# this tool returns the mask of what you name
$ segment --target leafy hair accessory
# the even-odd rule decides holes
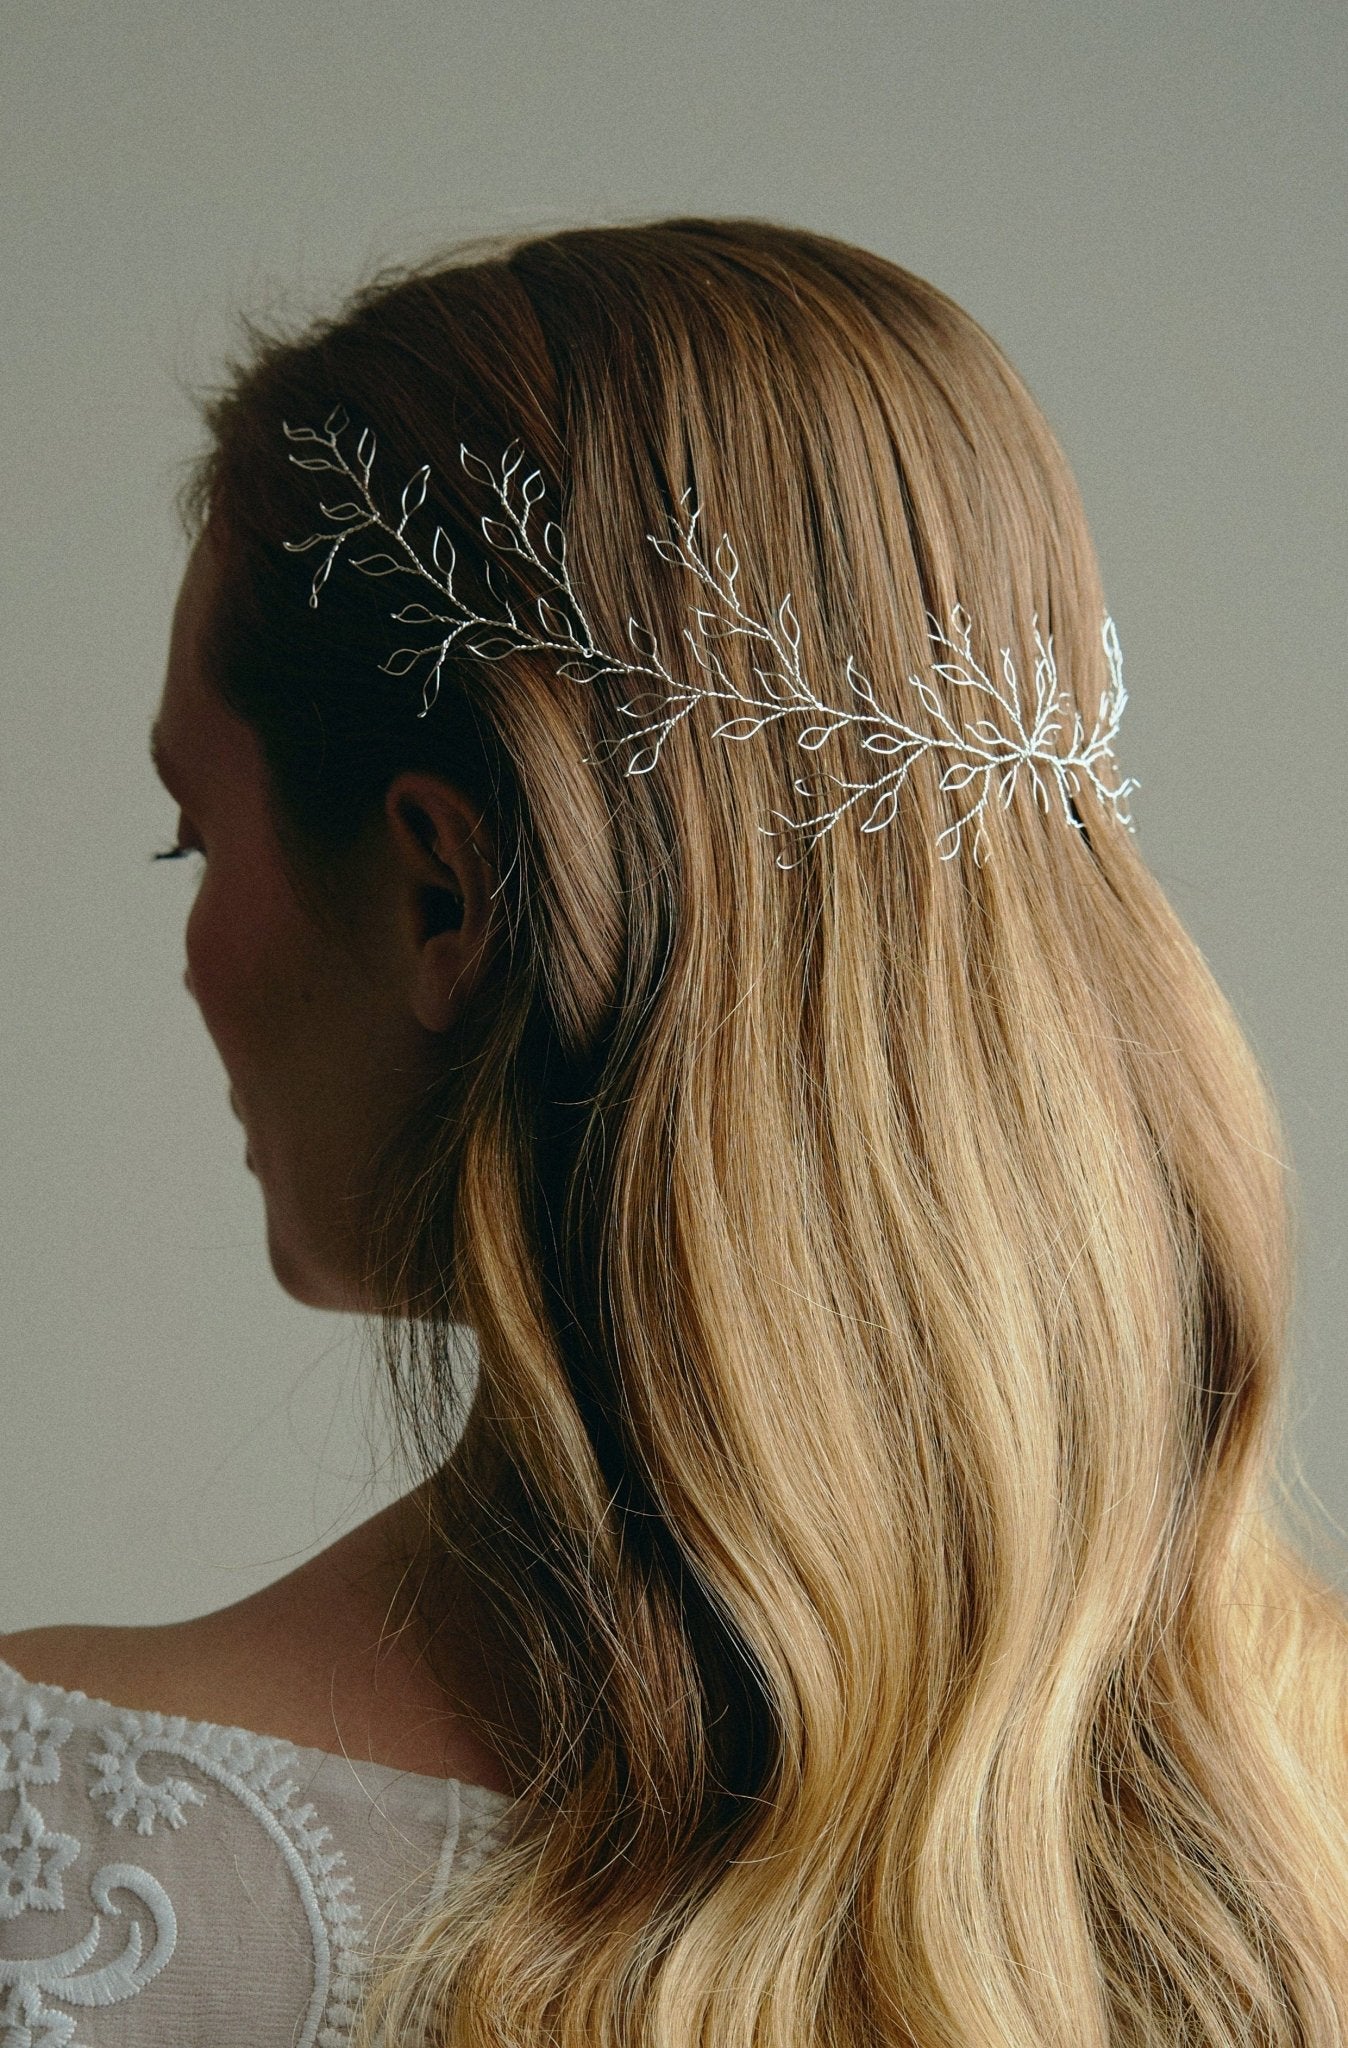
[[[523,651],[553,654],[560,674],[587,684],[613,673],[651,679],[657,686],[620,707],[638,729],[602,743],[592,762],[636,741],[626,772],[649,773],[671,731],[704,699],[729,707],[711,737],[744,741],[780,719],[801,718],[797,746],[813,754],[846,724],[858,729],[861,748],[885,766],[861,783],[832,774],[839,801],[799,820],[771,811],[790,831],[811,832],[810,847],[858,804],[871,800],[860,830],[873,833],[892,823],[906,776],[920,754],[946,757],[940,789],[969,792],[969,806],[937,839],[943,861],[958,853],[965,827],[973,826],[975,863],[987,853],[982,814],[993,795],[1006,808],[1024,769],[1045,812],[1055,788],[1069,823],[1085,831],[1071,800],[1088,787],[1132,831],[1125,803],[1137,780],[1107,780],[1126,695],[1118,633],[1107,615],[1101,636],[1111,675],[1089,732],[1059,686],[1052,644],[1035,619],[1034,713],[1026,714],[1010,647],[1002,647],[1000,682],[989,676],[972,655],[970,618],[957,603],[945,628],[929,613],[930,674],[974,695],[973,714],[1000,705],[1008,730],[984,714],[955,723],[924,676],[908,678],[932,725],[920,732],[882,708],[850,653],[844,671],[850,696],[842,708],[818,696],[801,669],[799,628],[788,593],[768,620],[746,611],[737,588],[740,560],[724,532],[709,563],[696,532],[700,514],[685,490],[666,536],[646,535],[660,557],[693,573],[703,592],[683,633],[693,666],[687,677],[670,673],[651,630],[628,617],[629,657],[599,645],[567,567],[565,536],[555,519],[535,517],[545,486],[538,468],[525,471],[522,445],[512,441],[497,473],[461,444],[460,459],[466,474],[492,491],[499,509],[479,522],[488,549],[483,576],[499,614],[479,614],[454,592],[455,548],[439,525],[424,551],[408,537],[408,523],[426,499],[430,467],[424,464],[404,487],[396,522],[383,515],[370,489],[377,437],[368,425],[360,432],[352,461],[340,443],[350,421],[339,404],[322,428],[283,426],[288,440],[323,451],[289,458],[302,469],[337,473],[354,488],[355,497],[320,507],[328,528],[284,545],[293,553],[324,547],[310,590],[313,607],[339,553],[360,534],[382,536],[386,547],[351,560],[367,576],[414,574],[436,591],[436,607],[414,600],[391,613],[396,622],[433,630],[423,644],[396,648],[381,665],[384,673],[403,678],[424,664],[422,717],[435,703],[446,658],[456,649],[490,661]],[[520,616],[502,580],[498,558],[514,556],[549,587],[535,602],[538,628]],[[729,675],[714,643],[737,637],[752,647],[755,685],[742,689]],[[796,777],[796,794],[818,801],[811,783]],[[795,866],[778,852],[778,867]]]

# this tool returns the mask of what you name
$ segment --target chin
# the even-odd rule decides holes
[[[284,1292],[302,1305],[335,1312],[351,1312],[359,1308],[346,1281],[322,1266],[320,1262],[298,1255],[274,1230],[269,1216],[267,1233],[269,1258],[273,1275]]]

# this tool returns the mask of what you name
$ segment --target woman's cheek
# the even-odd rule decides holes
[[[241,979],[235,938],[220,910],[209,867],[204,873],[188,917],[184,935],[188,985],[216,1047],[229,1065]]]
[[[303,970],[302,936],[279,914],[281,908],[245,874],[231,877],[223,860],[206,868],[188,918],[184,936],[191,986],[207,1029],[230,1076],[246,1101],[256,1086],[277,1063],[288,1035],[285,1021],[294,1006],[294,983]]]

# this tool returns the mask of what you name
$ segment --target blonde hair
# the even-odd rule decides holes
[[[1101,581],[1075,484],[1041,412],[992,340],[939,290],[870,252],[763,221],[686,219],[498,241],[383,276],[298,340],[262,336],[207,411],[214,435],[192,501],[228,534],[230,601],[215,624],[216,681],[263,737],[281,823],[317,876],[356,838],[398,767],[430,764],[484,795],[504,854],[498,969],[429,1099],[382,1156],[367,1238],[393,1387],[438,1490],[436,1537],[526,1674],[532,1730],[491,1725],[523,1784],[507,1838],[384,1958],[359,2038],[458,2048],[919,2048],[1330,2048],[1348,2041],[1348,1610],[1274,1524],[1291,1268],[1284,1135],[1239,1024],[1126,831],[1090,798],[1077,831],[1022,789],[986,814],[987,860],[935,851],[961,802],[919,763],[886,830],[840,824],[785,873],[760,826],[804,767],[789,721],[729,746],[690,718],[647,776],[586,758],[623,724],[624,677],[583,686],[534,653],[447,667],[435,715],[419,722],[376,664],[392,644],[383,589],[349,573],[308,610],[308,567],[281,543],[313,529],[311,483],[287,467],[281,420],[318,422],[333,403],[377,428],[389,480],[431,463],[431,516],[483,590],[479,503],[456,458],[520,438],[564,510],[572,573],[606,644],[621,648],[630,614],[676,650],[696,591],[644,538],[690,485],[710,534],[729,530],[760,608],[791,591],[808,673],[835,679],[850,652],[884,704],[919,727],[927,616],[966,607],[985,656],[1008,642],[1027,675],[1036,613],[1086,723],[1106,684]],[[453,1414],[454,1324],[477,1331],[481,1382],[461,1441]],[[827,765],[845,776],[874,770],[843,730]]]

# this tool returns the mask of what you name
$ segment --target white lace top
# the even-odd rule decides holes
[[[424,1904],[464,1857],[478,1858],[503,1838],[508,1798],[487,1788],[362,1762],[241,1729],[118,1707],[60,1687],[31,1683],[0,1660],[0,2048],[309,2048],[346,2048],[363,1968],[381,1929]]]

